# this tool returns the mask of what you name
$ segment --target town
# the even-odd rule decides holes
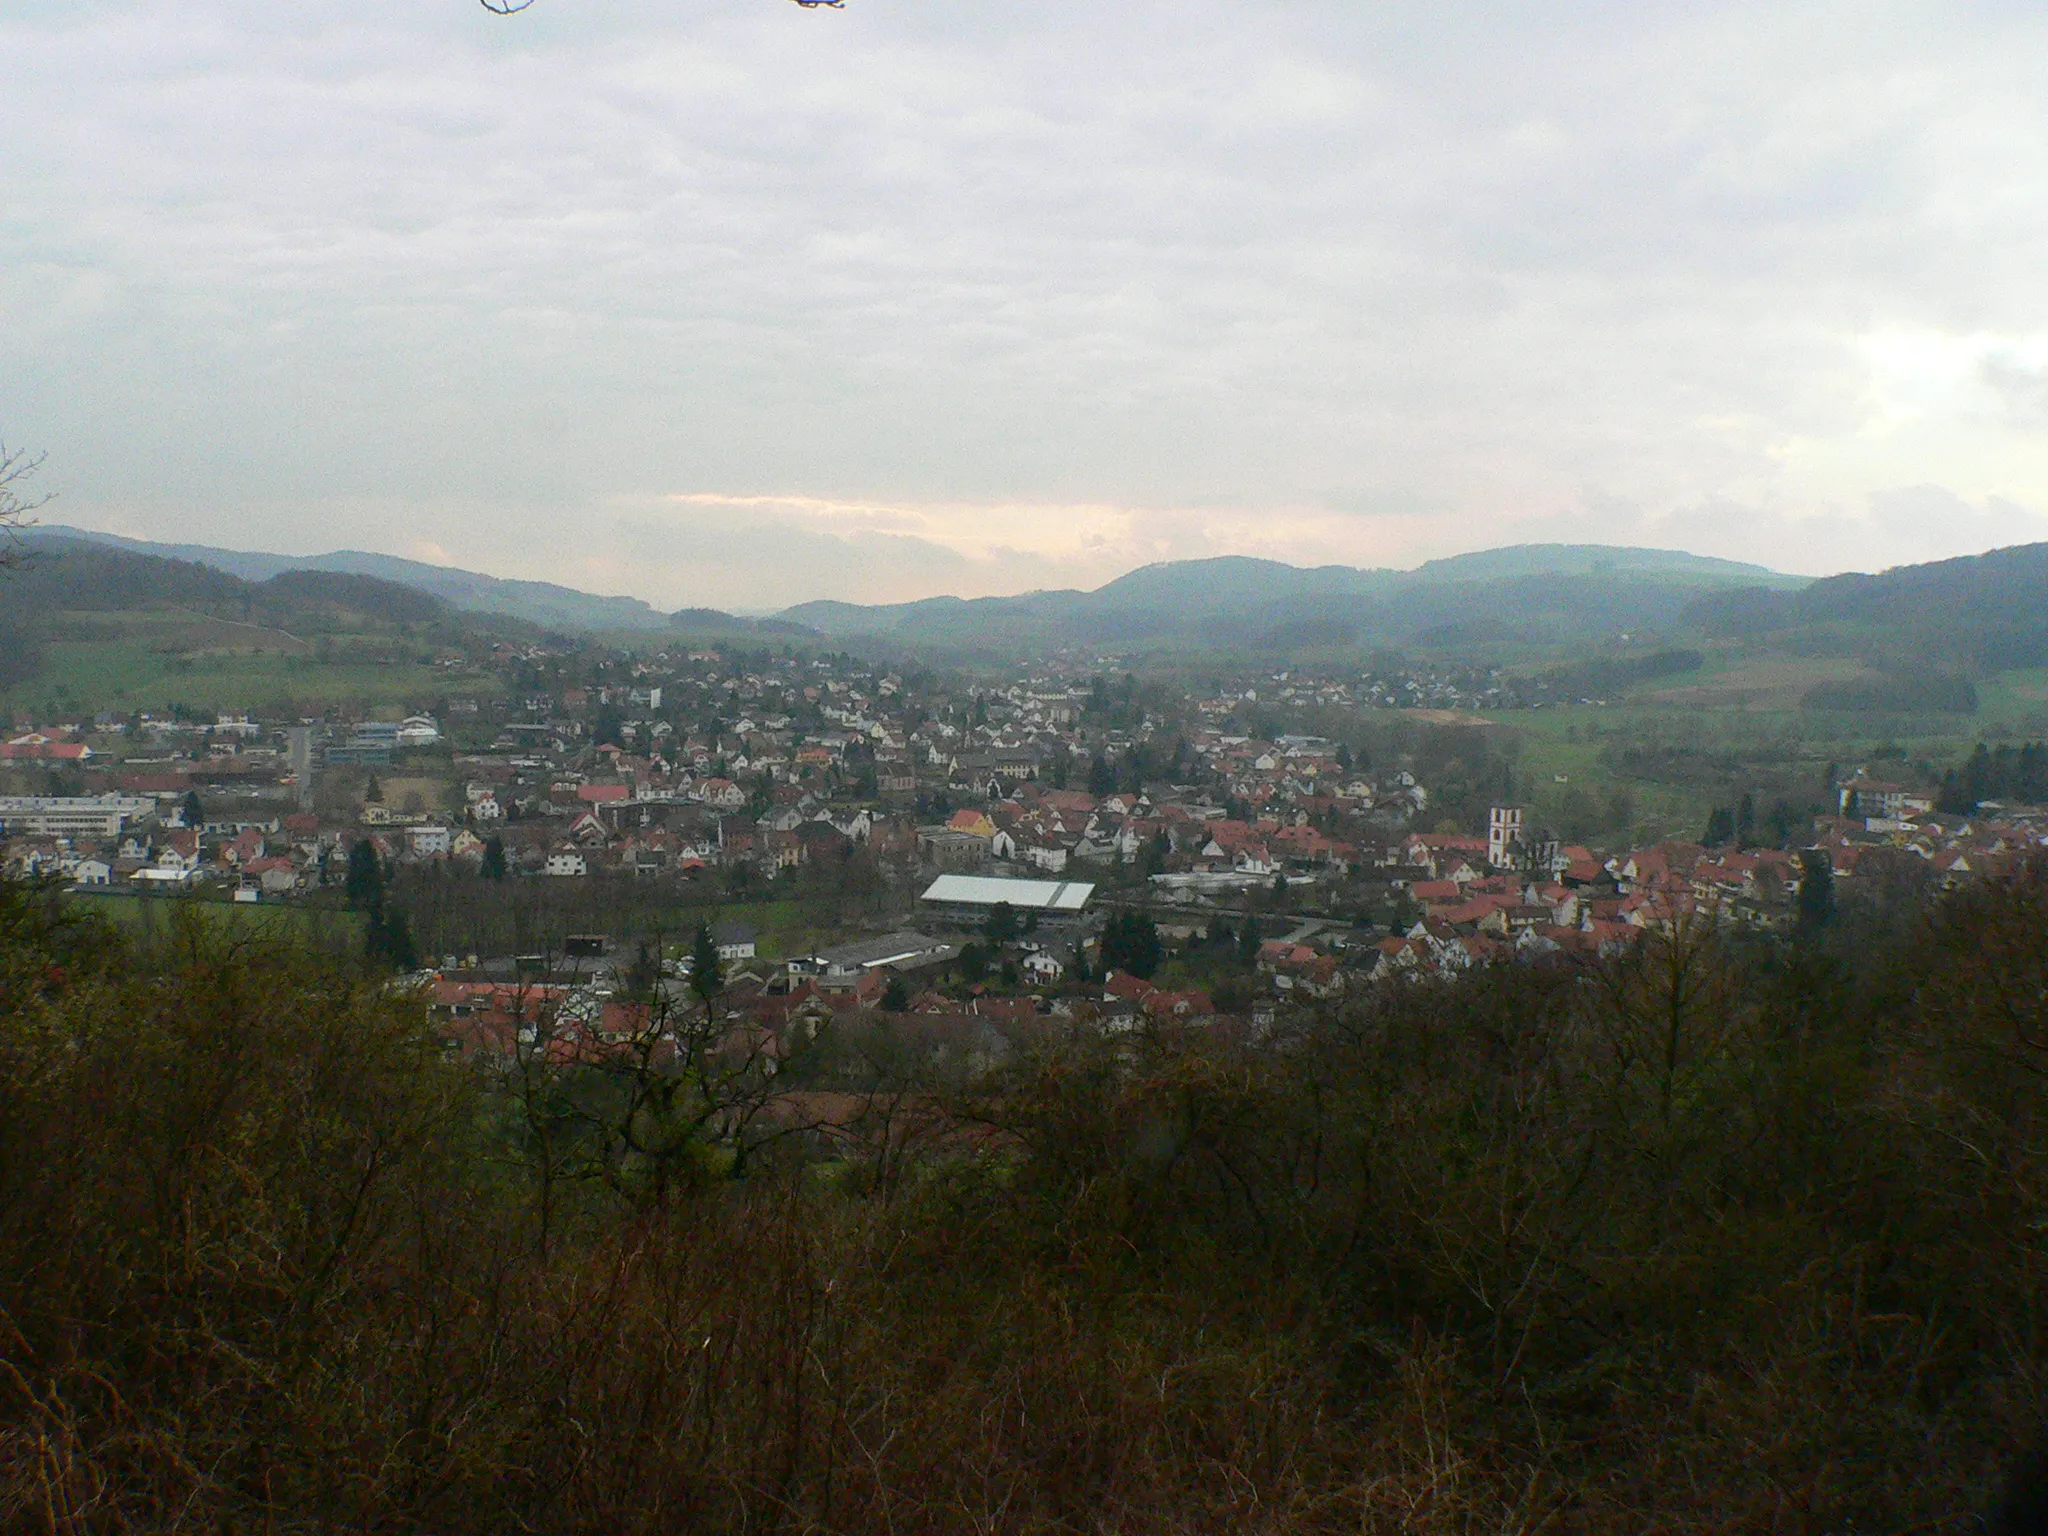
[[[484,659],[504,689],[301,719],[190,710],[17,723],[0,749],[5,872],[61,881],[76,899],[135,922],[168,914],[167,899],[328,919],[427,990],[436,1014],[471,1046],[514,1049],[501,1004],[513,988],[543,984],[589,1013],[610,1003],[637,962],[681,996],[704,934],[718,957],[720,1007],[734,1026],[780,1033],[801,1022],[872,1013],[1082,1019],[1114,1032],[1163,1018],[1257,1032],[1283,1011],[1357,989],[1499,964],[1616,955],[1659,926],[1697,920],[1786,933],[1859,884],[1947,887],[2008,870],[2048,839],[2048,811],[1845,769],[1830,783],[1833,802],[1802,824],[1767,827],[1746,795],[1692,841],[1571,843],[1466,763],[1455,804],[1415,755],[1388,761],[1296,726],[1342,706],[1413,716],[1422,729],[1469,734],[1499,680],[1379,671],[1319,676],[1287,670],[1174,684],[1091,662],[969,681],[797,648],[612,651],[499,643]]]

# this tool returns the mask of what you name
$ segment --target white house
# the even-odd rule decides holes
[[[758,954],[755,932],[746,925],[731,921],[722,921],[713,925],[711,932],[720,961],[729,962],[753,959]]]
[[[418,858],[446,856],[451,850],[451,830],[445,825],[416,825],[406,828],[407,841],[411,852]]]
[[[1025,956],[1021,969],[1031,982],[1041,984],[1057,983],[1064,976],[1065,970],[1064,964],[1048,952],[1040,950]]]
[[[565,848],[550,854],[544,866],[544,874],[551,876],[582,876],[588,874],[588,865],[583,853],[572,848]]]

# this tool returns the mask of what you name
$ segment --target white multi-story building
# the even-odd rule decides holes
[[[128,826],[154,816],[155,800],[145,797],[106,795],[93,797],[0,796],[0,834],[36,837],[116,837]]]
[[[444,825],[429,824],[410,826],[405,831],[410,851],[418,857],[446,856],[451,850],[451,829]]]

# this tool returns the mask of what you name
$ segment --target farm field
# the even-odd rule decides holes
[[[166,710],[177,704],[200,710],[259,709],[282,703],[317,708],[340,704],[415,701],[425,705],[452,692],[488,697],[503,686],[487,674],[408,662],[323,661],[312,655],[253,650],[205,650],[192,655],[164,651],[160,637],[152,634],[114,639],[52,642],[42,671],[32,680],[0,693],[0,708],[54,716],[101,711]]]
[[[1842,657],[1797,658],[1777,656],[1753,659],[1740,656],[1710,656],[1705,667],[1684,684],[1634,695],[1638,706],[1771,713],[1797,710],[1804,694],[1818,683],[1856,679],[1871,675],[1858,659]]]
[[[1605,805],[1622,789],[1634,799],[1637,837],[1698,836],[1709,814],[1750,792],[1761,807],[1780,797],[1792,803],[1817,800],[1829,765],[1848,771],[1864,765],[1881,774],[1887,762],[1944,769],[1965,757],[1978,740],[2032,739],[2048,733],[2048,672],[2009,673],[1978,685],[1979,709],[1968,715],[1855,714],[1797,708],[1798,691],[1821,679],[1817,670],[1793,672],[1796,663],[1743,669],[1730,684],[1707,683],[1694,690],[1669,690],[1618,706],[1557,706],[1492,714],[1512,737],[1522,796],[1553,813],[1572,788]],[[1715,695],[1727,689],[1725,702],[1672,703],[1669,694]],[[1766,689],[1791,698],[1791,704],[1766,701]]]
[[[344,949],[353,952],[360,948],[365,920],[362,914],[333,908],[263,903],[245,904],[199,895],[156,896],[119,891],[97,892],[75,891],[66,893],[64,900],[80,912],[90,912],[106,919],[127,935],[145,939],[167,937],[180,917],[200,924],[206,930],[236,938],[287,941],[320,949]]]

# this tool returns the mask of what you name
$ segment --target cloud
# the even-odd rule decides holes
[[[952,1],[813,13],[775,0],[542,2],[510,22],[438,0],[309,13],[246,0],[15,7],[0,23],[11,76],[0,114],[0,424],[47,449],[69,519],[153,535],[282,548],[436,546],[460,563],[531,576],[577,570],[671,606],[741,590],[799,597],[1090,584],[1147,560],[1226,552],[1383,564],[1552,534],[1663,543],[1835,569],[1903,549],[1947,553],[2035,528],[2048,494],[2041,430],[2048,331],[2035,254],[2048,236],[2048,108],[2036,81],[2048,14],[2013,5],[1942,14],[1882,3],[1847,28],[1835,7],[1287,5]],[[1894,516],[1913,487],[1943,487],[1971,516]]]

